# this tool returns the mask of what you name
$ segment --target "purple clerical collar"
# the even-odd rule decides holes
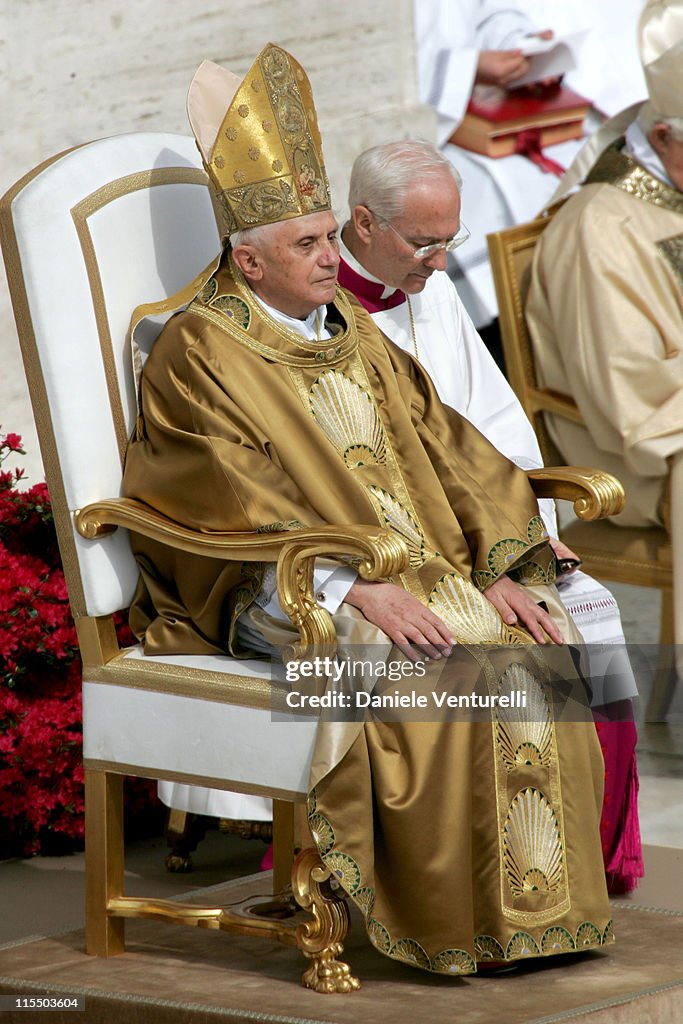
[[[393,289],[372,276],[353,256],[340,238],[340,262],[338,274],[338,284],[352,293],[370,314],[395,307],[406,301],[406,296],[404,292],[398,289]]]

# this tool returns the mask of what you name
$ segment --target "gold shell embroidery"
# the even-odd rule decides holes
[[[542,687],[530,671],[518,662],[508,667],[499,680],[498,695],[510,697],[523,691],[526,695],[526,707],[518,707],[498,705],[495,710],[495,733],[498,750],[507,770],[511,771],[520,766],[533,765],[548,767],[552,756],[553,740],[550,710]]]
[[[505,953],[505,959],[508,960],[520,959],[529,956],[537,956],[541,954],[538,946],[532,936],[527,933],[522,931],[517,931],[511,938],[508,943]]]
[[[309,827],[314,841],[320,852],[323,856],[328,853],[333,849],[335,842],[335,837],[333,829],[329,821],[321,813],[315,813],[309,817]]]
[[[505,957],[505,951],[500,943],[492,936],[484,934],[475,937],[475,950],[477,961],[503,960]]]
[[[547,955],[554,954],[559,954],[572,951],[576,949],[576,945],[570,932],[566,929],[560,926],[554,926],[545,930],[541,938],[541,949],[543,953]]]
[[[229,319],[238,326],[245,330],[249,327],[251,315],[249,308],[245,302],[237,296],[229,295],[220,295],[210,301],[210,305],[219,310]]]
[[[533,892],[553,893],[562,888],[564,879],[564,861],[559,824],[551,805],[541,792],[533,788],[525,788],[517,794],[510,805],[503,833],[504,861],[507,880],[513,894],[517,896]]]
[[[475,643],[517,644],[521,642],[520,638],[506,626],[493,606],[478,590],[463,577],[456,573],[449,573],[441,577],[430,594],[428,604],[431,610],[441,618],[450,628],[459,643]]]
[[[454,975],[461,974],[473,974],[476,970],[475,962],[471,955],[464,950],[458,949],[448,949],[440,952],[433,959],[431,965],[431,970],[437,973],[442,973]]]
[[[386,524],[406,541],[410,552],[410,566],[417,569],[436,554],[426,546],[425,536],[413,517],[396,497],[384,489],[376,485],[370,485],[368,489],[371,496],[380,509]]]
[[[322,373],[311,388],[310,395],[311,411],[317,423],[345,461],[348,468],[353,470],[371,464],[383,465],[386,461],[386,452],[384,430],[373,400],[363,388],[339,371],[331,370]]]
[[[400,961],[427,970],[431,969],[430,958],[422,946],[415,940],[407,938],[403,938],[396,941],[390,949],[389,954],[392,958]]]

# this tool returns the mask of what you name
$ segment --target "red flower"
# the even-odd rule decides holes
[[[9,452],[10,451],[22,454],[25,454],[22,444],[22,440],[21,436],[15,433],[8,433],[0,443],[0,450],[5,449]]]

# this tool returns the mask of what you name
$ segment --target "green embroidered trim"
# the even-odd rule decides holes
[[[247,330],[251,321],[251,313],[247,304],[239,297],[232,295],[220,295],[210,301],[211,307],[218,310],[232,322],[242,329]]]
[[[321,856],[326,866],[349,894],[353,895],[354,891],[360,887],[361,875],[360,869],[354,859],[349,855],[339,851],[334,851]]]
[[[333,829],[330,823],[325,816],[319,813],[314,813],[309,816],[308,822],[312,837],[322,857],[332,850],[335,844],[335,837]]]
[[[375,919],[369,919],[366,925],[368,935],[371,942],[378,950],[388,955],[391,947],[391,939],[387,930],[380,922]]]
[[[577,949],[594,947],[594,946],[602,944],[602,936],[598,928],[589,922],[585,922],[577,928],[575,944]]]
[[[529,956],[540,956],[540,950],[534,939],[527,932],[519,931],[512,936],[507,945],[505,955],[505,960],[514,960],[523,958]]]
[[[488,569],[477,569],[473,571],[472,578],[478,589],[483,590],[505,573],[518,582],[527,582],[525,578],[520,578],[515,574],[520,573],[524,576],[522,566],[513,566],[531,546],[536,546],[548,539],[548,533],[540,516],[534,515],[527,524],[527,542],[517,538],[504,538],[493,545],[487,556]],[[534,565],[533,576],[528,582],[550,583],[555,581],[555,571],[546,571],[537,563],[525,563]]]
[[[477,961],[481,961],[494,960],[501,961],[505,959],[505,951],[502,946],[493,936],[487,935],[481,935],[476,937],[475,942],[475,950]]]
[[[495,578],[507,572],[510,567],[528,550],[528,544],[523,541],[512,538],[506,538],[496,543],[490,550],[487,557],[488,566]]]
[[[207,306],[216,295],[218,290],[218,285],[215,277],[211,277],[205,284],[201,291],[198,294],[197,299]]]
[[[431,970],[434,972],[454,975],[475,973],[476,969],[476,964],[474,959],[470,954],[463,950],[459,949],[448,949],[442,951],[433,958],[431,962]]]
[[[546,930],[543,934],[541,941],[541,949],[543,954],[558,954],[575,950],[576,946],[575,942],[570,932],[566,929],[560,926],[554,926]]]
[[[413,939],[405,938],[396,941],[389,949],[389,954],[392,958],[408,964],[414,966],[427,970],[431,970],[431,962],[429,956],[420,944]]]
[[[548,539],[549,536],[544,523],[540,516],[533,516],[530,520],[527,527],[527,537],[530,544],[536,544]]]
[[[238,296],[228,294],[218,295],[218,283],[215,277],[211,277],[205,284],[195,300],[206,306],[209,306],[222,314],[234,325],[244,330],[248,328],[251,321],[251,312],[246,302]]]
[[[375,900],[375,893],[372,887],[367,886],[359,889],[353,894],[354,901],[365,918],[369,918],[373,911]]]

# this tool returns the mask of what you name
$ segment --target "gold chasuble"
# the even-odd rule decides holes
[[[410,568],[392,582],[407,589],[447,622],[457,640],[457,658],[429,664],[425,686],[457,676],[457,685],[484,680],[488,694],[527,693],[526,710],[497,709],[485,720],[374,720],[350,723],[321,719],[310,791],[309,824],[320,855],[364,914],[369,936],[380,951],[416,967],[447,974],[474,973],[479,961],[502,961],[596,947],[612,941],[598,827],[602,796],[603,763],[590,712],[574,712],[572,721],[554,721],[553,688],[576,676],[570,649],[537,647],[522,630],[507,628],[481,591],[505,572],[538,583],[552,583],[553,562],[534,496],[524,473],[498,453],[465,419],[441,404],[428,377],[410,357],[385,340],[368,315],[341,290],[327,312],[332,338],[312,343],[276,322],[265,312],[232,265],[229,255],[186,310],[172,318],[152,349],[142,378],[140,429],[127,450],[124,492],[197,529],[238,531],[292,529],[320,524],[382,524],[400,533],[411,551]],[[240,651],[234,624],[258,593],[263,567],[195,558],[135,536],[134,545],[142,576],[130,623],[152,653]],[[402,658],[381,633],[358,614],[360,644],[373,632],[376,649]],[[341,618],[354,620],[354,610],[342,605]]]

